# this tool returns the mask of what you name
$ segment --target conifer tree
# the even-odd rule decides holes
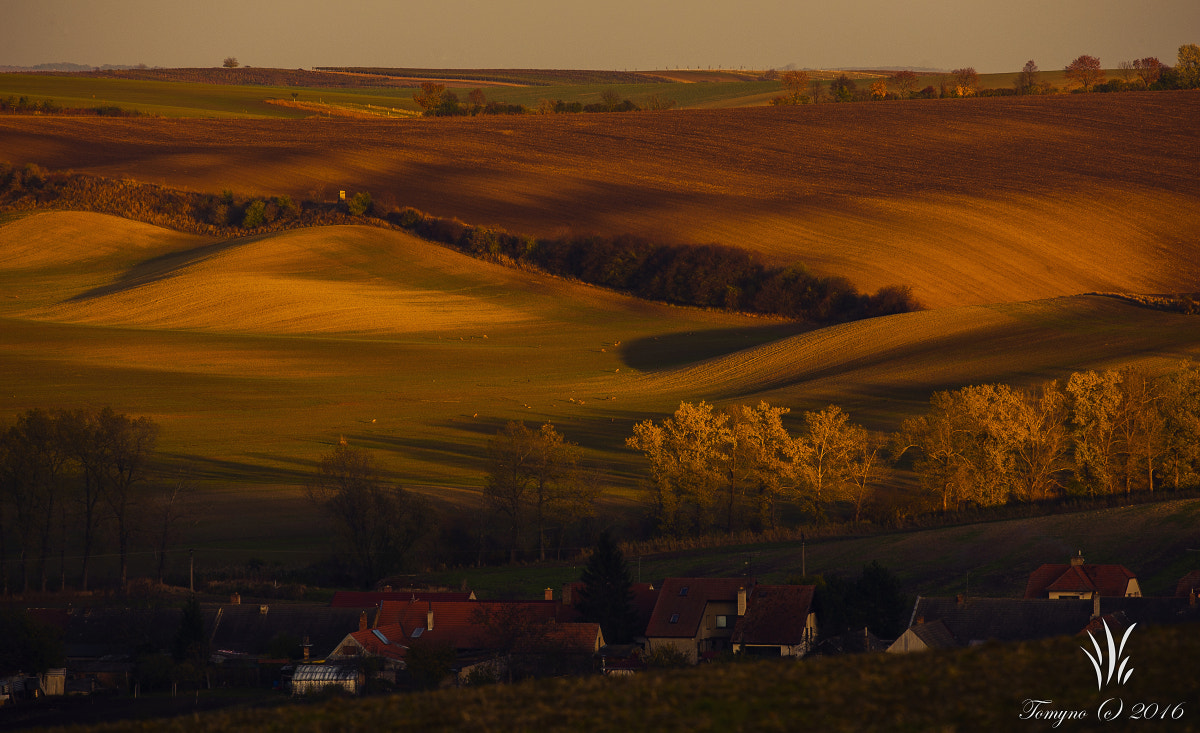
[[[625,643],[631,641],[639,630],[635,628],[637,618],[633,603],[632,581],[628,565],[621,551],[609,532],[605,531],[601,534],[584,570],[581,579],[584,585],[577,607],[586,620],[599,623],[606,643]]]

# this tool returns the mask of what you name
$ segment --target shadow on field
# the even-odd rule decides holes
[[[112,283],[94,288],[71,297],[67,302],[78,302],[122,292],[166,279],[192,265],[230,249],[245,245],[272,235],[268,234],[249,237],[241,237],[203,245],[183,251],[167,253],[141,262],[131,268]]]
[[[224,460],[190,454],[167,454],[163,456],[170,462],[172,470],[178,469],[191,478],[199,480],[217,480],[229,482],[244,482],[274,484],[292,484],[301,485],[310,482],[316,470],[316,460],[308,461],[294,460],[298,468],[285,468],[241,461]],[[292,459],[262,454],[257,456],[273,462],[286,462]]]
[[[619,353],[625,365],[642,371],[652,371],[672,368],[711,358],[725,355],[812,330],[812,325],[790,322],[757,327],[716,329],[681,332],[637,339],[621,345]]]

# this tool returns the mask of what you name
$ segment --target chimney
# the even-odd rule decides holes
[[[1076,556],[1072,557],[1070,560],[1070,565],[1074,567],[1081,566],[1085,564],[1085,559],[1082,555],[1082,550],[1078,551]]]
[[[302,646],[303,654],[303,659],[306,663],[310,658],[312,644],[309,637],[305,636]]]
[[[746,615],[747,605],[747,591],[745,587],[738,588],[737,599],[737,615],[740,617]]]
[[[1093,605],[1092,614],[1090,618],[1092,620],[1099,618],[1101,614],[1100,605],[1101,604],[1099,591],[1092,594]]]
[[[431,606],[427,613],[427,617],[426,630],[433,630],[434,626],[434,614]]]
[[[553,588],[544,588],[544,601],[553,601]]]
[[[231,605],[239,605],[241,601],[240,593],[236,593],[231,594],[230,601]]]
[[[572,583],[567,583],[563,585],[562,594],[562,603],[569,606],[572,605]]]
[[[1189,607],[1196,608],[1198,601],[1197,590],[1193,589],[1189,594]]]
[[[367,613],[364,609],[360,614],[359,624],[358,629],[360,631],[364,631],[368,629],[368,620]]]

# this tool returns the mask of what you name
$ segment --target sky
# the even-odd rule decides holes
[[[1081,53],[1099,57],[1104,67],[1115,68],[1119,62],[1153,55],[1173,65],[1179,45],[1200,42],[1200,0],[807,0],[604,0],[203,0],[0,0],[0,66],[28,66],[51,62],[178,67],[216,67],[231,55],[244,65],[286,68],[349,66],[453,68],[555,68],[637,70],[672,68],[919,68],[948,69],[972,66],[982,73],[1017,71],[1031,58],[1044,70],[1063,67]]]

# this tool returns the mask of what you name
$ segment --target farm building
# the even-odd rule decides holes
[[[327,664],[309,664],[297,666],[291,680],[291,691],[293,695],[304,695],[321,691],[327,687],[334,686],[340,687],[350,694],[357,694],[363,685],[363,673],[356,666]]]

